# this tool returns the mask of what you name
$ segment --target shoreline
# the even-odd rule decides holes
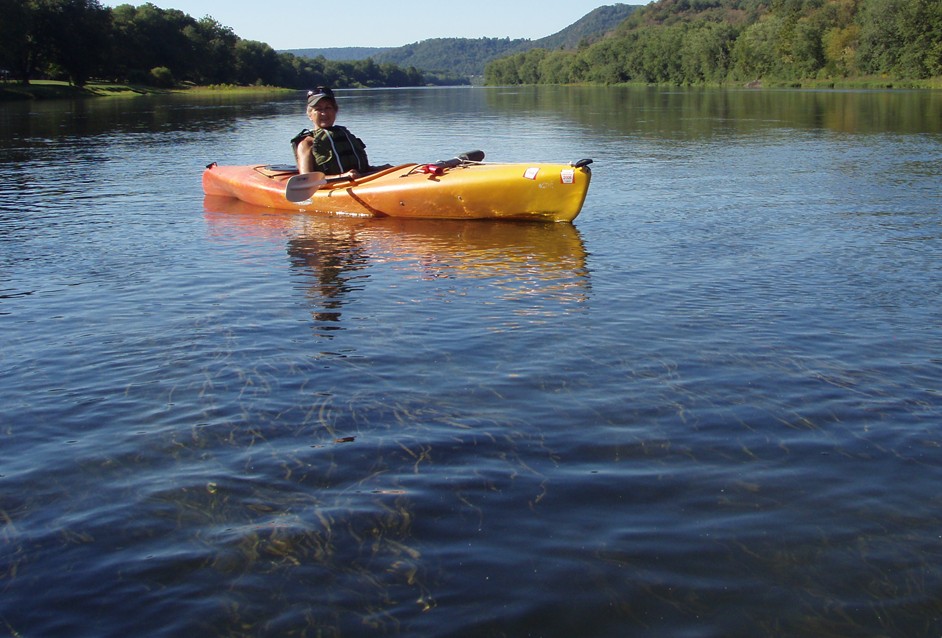
[[[27,85],[10,81],[0,82],[0,103],[27,100],[81,99],[108,97],[106,98],[174,95],[263,94],[288,94],[301,90],[272,86],[241,86],[237,85],[181,86],[173,88],[159,88],[146,86],[103,82],[89,82],[85,87],[77,87],[62,81],[36,80]],[[932,78],[924,80],[896,79],[877,77],[843,78],[842,79],[789,81],[773,79],[763,79],[744,84],[705,84],[703,88],[793,89],[850,90],[942,90],[942,78]],[[620,85],[632,85],[636,83],[625,83]]]
[[[83,87],[77,87],[62,81],[36,80],[27,85],[11,81],[0,83],[0,102],[26,100],[82,99],[106,97],[122,97],[126,98],[153,95],[191,94],[195,95],[236,94],[284,94],[296,92],[295,89],[267,86],[240,86],[234,85],[182,86],[168,89],[145,86],[104,82],[90,82]]]

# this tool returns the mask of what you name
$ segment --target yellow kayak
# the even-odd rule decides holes
[[[203,173],[203,187],[205,195],[235,198],[248,203],[270,208],[368,216],[453,219],[524,219],[546,221],[572,221],[581,211],[591,178],[590,159],[568,164],[535,163],[531,164],[499,164],[456,159],[432,164],[406,164],[387,168],[355,180],[328,178],[319,173],[299,175],[293,167],[268,165],[226,166],[210,164]]]

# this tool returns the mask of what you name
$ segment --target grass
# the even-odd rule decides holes
[[[707,88],[734,88],[777,89],[787,88],[796,89],[831,89],[884,90],[888,89],[901,90],[937,90],[942,89],[942,77],[937,77],[925,79],[909,79],[893,78],[885,76],[861,76],[859,77],[789,80],[771,77],[749,82],[735,82],[707,83],[703,85],[684,85],[689,86],[701,86]],[[624,86],[676,86],[667,84],[657,85],[639,82],[627,82],[619,85]]]
[[[191,94],[244,93],[285,93],[293,90],[267,86],[215,85],[207,86],[184,85],[170,89],[164,89],[140,85],[120,84],[104,82],[90,82],[83,87],[77,87],[61,81],[36,80],[27,85],[14,82],[0,82],[0,101],[63,99],[78,99],[104,97],[133,97],[145,95]]]
[[[942,89],[942,77],[923,79],[902,79],[883,76],[864,76],[860,77],[823,79],[812,79],[790,82],[779,82],[773,81],[763,82],[762,85],[768,87],[785,87],[826,89],[830,88],[837,89],[920,89],[925,90]]]

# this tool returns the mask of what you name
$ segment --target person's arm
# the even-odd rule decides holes
[[[308,136],[300,140],[295,149],[297,162],[299,173],[309,173],[315,171],[314,158],[312,152],[314,141],[312,137]]]

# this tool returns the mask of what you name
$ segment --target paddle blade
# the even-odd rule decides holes
[[[288,201],[295,203],[304,201],[310,198],[319,188],[327,183],[324,173],[315,172],[296,175],[290,178],[286,185],[285,196]]]

